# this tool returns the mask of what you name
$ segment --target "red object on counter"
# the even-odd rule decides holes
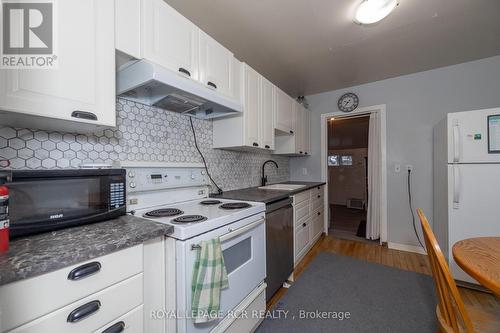
[[[7,186],[0,185],[0,253],[9,250],[9,223],[8,208],[9,192]]]

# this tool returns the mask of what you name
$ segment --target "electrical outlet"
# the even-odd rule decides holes
[[[308,172],[307,168],[302,168],[302,173],[303,175],[307,175],[308,173]]]
[[[399,164],[395,164],[394,169],[394,170],[396,173],[400,173],[401,169],[401,165]]]
[[[406,165],[406,170],[409,171],[413,171],[413,165]]]

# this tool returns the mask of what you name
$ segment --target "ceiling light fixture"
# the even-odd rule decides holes
[[[399,4],[399,0],[364,0],[358,7],[355,14],[354,22],[365,25],[372,24],[378,22],[388,16]]]

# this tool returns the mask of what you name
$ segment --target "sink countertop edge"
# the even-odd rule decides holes
[[[308,190],[315,187],[325,185],[327,182],[314,182],[292,181],[287,181],[285,182],[275,183],[278,184],[285,184],[304,185],[306,186],[293,190],[287,190],[265,189],[259,189],[260,186],[228,191],[223,193],[221,196],[217,194],[212,196],[223,199],[227,199],[249,201],[268,203],[279,200],[284,199],[295,194]]]

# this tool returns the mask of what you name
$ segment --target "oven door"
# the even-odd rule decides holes
[[[194,264],[197,253],[196,245],[203,240],[220,237],[223,254],[228,275],[229,287],[221,291],[221,311],[225,314],[233,309],[248,295],[264,281],[266,274],[266,264],[265,219],[263,213],[252,217],[215,230],[182,243],[181,247],[186,259],[185,263],[181,263],[178,272],[178,283],[182,281],[178,287],[178,310],[179,314],[187,313],[189,316],[191,309],[191,286]],[[178,320],[178,332],[208,332],[221,321],[215,320],[209,323],[195,324],[192,318]]]

